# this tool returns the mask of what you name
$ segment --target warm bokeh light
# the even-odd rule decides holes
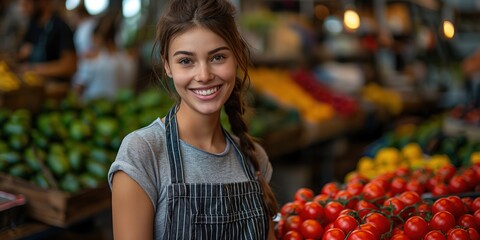
[[[445,37],[450,39],[454,37],[455,32],[455,28],[452,22],[447,20],[443,21],[443,33]]]
[[[354,30],[358,29],[360,25],[360,18],[357,12],[353,10],[346,10],[344,14],[344,25],[345,25],[347,29]]]

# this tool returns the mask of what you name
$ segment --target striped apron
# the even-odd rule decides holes
[[[231,240],[238,239],[252,240],[257,239],[267,239],[269,222],[263,203],[262,190],[259,184],[240,151],[226,131],[224,131],[228,139],[235,148],[242,166],[249,180],[245,182],[227,183],[185,183],[183,167],[180,151],[178,134],[175,111],[175,106],[168,114],[165,121],[168,154],[170,165],[172,183],[167,186],[167,200],[166,229],[164,235],[161,239],[204,239],[208,240],[219,239],[227,239]]]

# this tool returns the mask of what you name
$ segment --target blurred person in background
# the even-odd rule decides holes
[[[118,27],[118,19],[112,15],[107,15],[99,19],[97,26],[93,29],[92,48],[89,52],[85,54],[81,62],[77,73],[74,78],[73,86],[76,93],[85,101],[89,101],[99,98],[114,99],[119,90],[134,87],[137,70],[137,63],[136,58],[130,55],[116,43],[116,39]]]
[[[78,59],[82,59],[86,53],[88,53],[92,49],[93,43],[92,37],[94,29],[97,24],[97,18],[91,15],[86,8],[84,4],[84,1],[80,1],[79,5],[68,13],[69,22],[71,26],[74,31],[74,42],[77,55]]]
[[[0,54],[5,55],[16,55],[15,50],[19,47],[18,45],[24,33],[27,24],[24,18],[21,17],[18,1],[12,0],[1,0],[0,3]]]
[[[475,107],[480,107],[480,47],[475,52],[467,56],[462,62],[462,70],[467,80],[466,83],[466,89],[469,94],[469,100]]]
[[[73,33],[70,27],[60,15],[52,0],[20,0],[20,4],[22,11],[29,19],[29,23],[21,45],[17,55],[17,59],[20,64],[20,70],[33,72],[48,79],[46,87],[47,95],[64,95],[70,87],[71,78],[76,71],[77,67],[77,59],[73,39]]]

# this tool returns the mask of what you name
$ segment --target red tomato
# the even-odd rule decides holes
[[[405,206],[410,206],[415,204],[421,202],[421,198],[419,194],[415,192],[411,191],[407,191],[402,193],[398,196],[398,200],[399,199],[405,203]]]
[[[424,218],[428,215],[429,215],[431,211],[431,207],[430,205],[426,203],[423,203],[421,204],[416,207],[416,211],[417,215],[422,217]]]
[[[400,194],[405,191],[407,183],[407,181],[402,177],[396,177],[391,181],[390,186],[390,191],[393,195]]]
[[[412,240],[405,234],[403,234],[399,233],[401,234],[396,234],[391,237],[390,240]]]
[[[445,183],[441,177],[437,175],[435,175],[433,176],[427,180],[425,184],[426,184],[426,188],[430,191],[432,191],[435,186],[441,184],[445,184]]]
[[[356,219],[352,216],[348,215],[340,215],[334,222],[334,227],[336,228],[340,228],[344,233],[348,235],[350,232],[358,227],[358,223]]]
[[[365,230],[355,229],[357,230],[353,230],[348,236],[347,240],[369,240],[374,239],[374,235],[370,232],[366,230]]]
[[[377,177],[373,179],[372,179],[371,183],[373,183],[377,184],[382,187],[384,191],[388,191],[390,186],[390,182],[392,177],[384,175],[380,175],[382,176]]]
[[[304,238],[308,238],[317,239],[323,236],[323,231],[324,231],[322,226],[318,221],[311,219],[306,219],[302,224],[300,229],[300,233],[302,234]]]
[[[467,230],[471,240],[480,240],[480,236],[479,232],[476,229],[472,228],[468,228],[468,230]]]
[[[327,230],[324,235],[323,234],[322,240],[344,240],[346,236],[344,232],[340,229],[336,228],[332,228],[328,230]]]
[[[353,196],[346,190],[339,190],[335,195],[333,199],[336,200],[340,200],[344,201],[348,200]]]
[[[446,198],[440,198],[435,201],[432,206],[432,213],[434,214],[440,211],[447,211],[455,216],[455,207],[453,203],[449,200]]]
[[[427,233],[429,231],[428,224],[422,217],[416,216],[412,216],[414,217],[411,217],[405,222],[404,227],[405,234],[410,237],[410,238],[415,240],[418,239],[423,239],[423,238]]]
[[[480,197],[476,197],[472,202],[470,206],[471,212],[474,212],[478,210],[479,208],[480,210]]]
[[[325,232],[330,229],[333,228],[334,228],[334,222],[332,222],[328,223],[326,226],[325,224],[324,230]]]
[[[285,225],[285,229],[287,232],[293,230],[298,232],[300,229],[300,225],[301,227],[302,222],[301,218],[297,215],[290,215],[286,220]]]
[[[463,202],[460,197],[459,197],[455,195],[452,195],[447,197],[447,199],[451,201],[454,207],[454,215],[456,218],[464,214],[465,213],[465,206]]]
[[[280,238],[284,235],[285,231],[285,222],[286,222],[285,218],[281,217],[283,218],[280,218],[279,222],[276,224],[274,228],[275,228],[275,233],[277,238],[282,239]]]
[[[351,182],[353,183],[348,183],[346,187],[347,192],[348,192],[353,196],[359,195],[362,191],[364,186],[364,184],[360,182]]]
[[[478,226],[473,215],[469,214],[462,214],[457,220],[456,225],[458,225],[466,228],[470,228],[479,229],[480,226]]]
[[[331,182],[324,185],[321,190],[321,194],[324,194],[329,196],[334,197],[339,190],[340,190],[339,185],[339,184],[335,182]]]
[[[465,180],[463,175],[454,175],[450,180],[448,185],[451,193],[463,193],[468,191],[468,185],[466,180]]]
[[[378,183],[370,182],[365,185],[362,191],[365,200],[370,201],[375,200],[375,201],[379,200],[383,197],[385,197],[385,191],[383,187],[379,184]]]
[[[465,212],[468,213],[472,213],[475,212],[471,210],[472,205],[473,201],[473,199],[469,197],[462,197],[461,199],[464,204],[465,208]]]
[[[390,229],[391,223],[389,219],[390,218],[388,218],[382,214],[377,212],[372,212],[370,213],[363,218],[364,222],[370,223],[372,224],[379,230],[380,234],[383,234],[389,231]]]
[[[319,194],[314,197],[313,201],[318,203],[322,205],[322,206],[326,204],[329,201],[330,197],[328,195],[324,194]]]
[[[356,228],[359,229],[370,231],[374,236],[374,239],[376,240],[380,240],[381,235],[379,231],[373,224],[369,223],[363,223]]]
[[[454,227],[456,223],[454,215],[449,212],[445,211],[440,211],[436,213],[435,213],[431,220],[430,221],[430,227],[435,230],[440,230],[445,233],[450,229]]]
[[[281,215],[287,217],[291,215],[297,215],[302,211],[303,205],[298,202],[288,202],[283,205],[281,209]]]
[[[461,175],[463,176],[467,183],[467,185],[469,190],[474,188],[479,182],[479,180],[477,176],[475,171],[471,168],[466,168],[468,169],[464,169]]]
[[[466,230],[459,228],[454,228],[447,232],[447,234],[448,240],[469,240],[470,238],[468,233]]]
[[[327,222],[333,222],[338,217],[340,212],[346,208],[340,203],[336,201],[329,201],[324,207],[324,213],[327,220]]]
[[[359,216],[362,218],[373,210],[378,210],[378,207],[374,204],[368,201],[364,200],[361,200],[356,203],[356,205],[355,210],[357,211]]]
[[[420,195],[424,193],[425,191],[425,187],[423,183],[416,179],[413,179],[408,182],[407,183],[406,187],[406,191],[412,191],[418,193]]]
[[[445,196],[451,193],[450,192],[448,185],[444,183],[438,183],[437,185],[433,186],[433,188],[431,190],[432,195],[435,196]]]
[[[437,174],[438,175],[445,181],[447,182],[454,176],[456,172],[456,168],[452,164],[448,164],[448,165],[443,166],[438,169]]]
[[[340,212],[339,215],[340,216],[345,215],[349,215],[356,214],[355,210],[348,208],[346,208]]]
[[[404,209],[405,205],[405,203],[397,198],[393,197],[386,200],[383,205],[384,207],[388,207],[390,211],[389,212],[395,215],[397,215]]]
[[[324,216],[324,213],[322,205],[314,201],[309,202],[305,203],[299,215],[301,215],[300,216],[302,220],[313,219],[320,221],[323,220]]]
[[[480,227],[480,209],[479,209],[475,211],[473,215],[475,219],[475,221],[478,227],[479,225]]]
[[[295,231],[289,231],[283,236],[282,240],[302,240],[304,239],[302,235],[299,232]]]
[[[437,230],[434,230],[430,231],[425,235],[424,240],[446,240],[446,237],[441,231]]]
[[[314,196],[314,193],[312,189],[303,187],[305,188],[299,188],[296,192],[294,196],[294,200],[299,201],[304,203],[312,200]]]
[[[408,167],[400,167],[396,169],[394,173],[396,177],[397,176],[404,177],[404,176],[408,176],[410,172],[410,171]]]

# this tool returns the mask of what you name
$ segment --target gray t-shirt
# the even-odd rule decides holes
[[[167,185],[171,183],[170,166],[166,147],[165,130],[164,124],[160,119],[156,119],[152,124],[128,134],[123,140],[115,160],[111,166],[108,175],[108,181],[111,188],[114,173],[119,170],[123,171],[127,174],[141,186],[147,194],[152,202],[155,211],[154,234],[157,238],[163,235],[165,226]],[[214,154],[203,151],[180,140],[180,149],[183,161],[185,179],[186,183],[226,183],[247,181],[247,178],[237,156],[235,149],[227,139],[227,147],[222,153]],[[257,158],[260,162],[261,172],[267,181],[270,181],[272,174],[272,168],[267,155],[263,148],[259,144],[255,144]],[[236,142],[239,140],[234,138]]]

